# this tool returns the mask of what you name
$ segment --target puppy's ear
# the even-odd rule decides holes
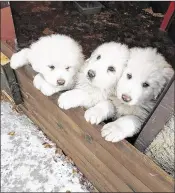
[[[165,67],[161,70],[159,78],[160,78],[158,84],[158,89],[157,87],[154,91],[154,99],[158,99],[157,98],[162,90],[165,86],[170,80],[174,75],[174,71],[172,67],[170,66],[166,67]]]

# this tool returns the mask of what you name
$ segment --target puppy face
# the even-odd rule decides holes
[[[85,75],[90,84],[91,84],[96,87],[102,89],[108,89],[114,85],[118,80],[120,77],[127,62],[127,60],[129,56],[129,51],[127,46],[122,44],[113,42],[108,42],[110,43],[105,43],[100,46],[92,53],[91,57],[87,60],[85,64],[86,66],[84,72]]]
[[[129,58],[127,66],[124,71],[118,83],[116,91],[116,94],[121,101],[129,105],[138,105],[144,103],[149,100],[157,98],[158,95],[167,82],[173,75],[173,71],[169,64],[165,61],[164,57],[158,53],[156,49],[150,48],[132,48],[130,51],[130,58]]]
[[[68,87],[73,81],[73,79],[82,64],[83,64],[84,60],[81,46],[75,41],[69,37],[68,36],[60,35],[53,35],[51,36],[42,38],[37,42],[31,46],[31,54],[30,52],[31,63],[34,63],[35,65],[36,70],[42,74],[47,82],[54,86],[63,87]]]

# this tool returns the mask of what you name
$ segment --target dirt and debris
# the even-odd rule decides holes
[[[12,131],[8,133],[8,135],[13,136],[16,134],[14,133],[16,132]]]
[[[144,11],[154,16],[155,17],[162,17],[163,19],[164,15],[161,13],[154,13],[151,7],[148,8],[142,10],[144,10]]]
[[[44,142],[42,145],[45,147],[43,148],[53,148],[51,147],[53,146],[48,143]]]
[[[50,30],[49,28],[45,28],[43,32],[43,34],[48,35],[54,34],[54,31]]]
[[[156,17],[153,12],[149,13],[145,12],[149,7],[146,2],[100,2],[103,4],[103,8],[99,14],[89,15],[84,15],[79,12],[73,2],[36,2],[32,1],[30,2],[11,2],[11,6],[15,25],[19,49],[28,46],[33,42],[37,40],[40,36],[56,33],[60,33],[69,35],[77,40],[83,47],[86,57],[89,57],[91,52],[100,44],[107,41],[119,41],[128,44],[130,47],[135,46],[139,46],[143,47],[150,46],[156,47],[167,59],[174,67],[173,61],[175,61],[175,46],[166,33],[161,32],[159,29],[163,18],[161,17]]]

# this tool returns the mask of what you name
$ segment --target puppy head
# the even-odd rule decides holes
[[[105,43],[101,45],[92,53],[90,58],[85,62],[85,68],[84,73],[90,84],[94,86],[103,90],[105,89],[109,89],[116,84],[120,77],[127,62],[127,60],[129,56],[129,50],[127,46],[122,44],[113,42],[108,42],[110,43]]]
[[[43,37],[31,46],[31,53],[30,55],[32,59],[31,64],[32,62],[36,64],[37,71],[41,73],[44,77],[47,82],[54,86],[63,87],[69,87],[69,85],[72,85],[73,79],[79,69],[84,62],[84,57],[82,53],[82,49],[80,45],[70,37],[63,35],[53,35],[51,36]]]
[[[149,47],[150,48],[132,48],[130,51],[130,57],[128,61],[127,65],[117,85],[116,94],[121,101],[129,105],[138,105],[146,102],[153,99],[156,99],[159,94],[165,85],[172,77],[174,72],[170,65],[166,62],[164,57],[161,54],[157,53],[157,50]]]

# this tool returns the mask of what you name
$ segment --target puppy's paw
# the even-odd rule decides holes
[[[66,110],[72,108],[74,108],[79,106],[78,97],[79,96],[74,96],[73,91],[68,91],[64,93],[59,97],[58,102],[59,107]]]
[[[27,56],[28,50],[30,49],[25,48],[27,49],[24,49],[17,53],[13,54],[11,58],[10,65],[12,69],[16,69],[23,66],[28,63]]]
[[[33,82],[34,86],[39,90],[46,96],[50,96],[57,92],[57,89],[49,84],[44,80],[40,74],[37,74],[34,79]]]
[[[102,129],[101,132],[102,137],[104,137],[106,141],[117,142],[118,142],[126,138],[127,136],[127,135],[124,130],[124,128],[122,128],[122,125],[115,123],[117,122],[114,122],[106,124]]]
[[[42,86],[44,80],[43,79],[40,74],[38,74],[34,77],[33,84],[38,90],[41,90],[41,86]]]
[[[96,125],[105,120],[104,113],[100,108],[96,107],[93,107],[87,110],[86,111],[84,116],[87,122],[90,122],[92,124],[96,124]]]
[[[57,89],[48,84],[46,84],[42,86],[40,90],[45,96],[50,96],[57,92]]]

